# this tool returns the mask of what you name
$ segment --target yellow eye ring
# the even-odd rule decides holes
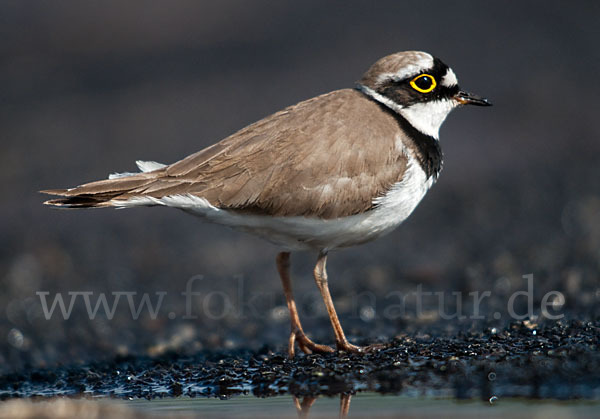
[[[428,74],[422,74],[410,80],[410,85],[419,92],[424,93],[428,93],[435,89],[437,85],[437,83],[434,77]]]

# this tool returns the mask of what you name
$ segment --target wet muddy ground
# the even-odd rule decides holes
[[[110,396],[125,399],[149,399],[171,397],[229,397],[244,394],[266,397],[288,394],[300,397],[369,391],[383,394],[489,400],[492,404],[495,400],[515,397],[539,399],[585,399],[596,400],[600,398],[600,322],[570,321],[540,326],[527,322],[517,322],[502,330],[492,329],[463,333],[451,338],[438,338],[427,335],[397,338],[385,349],[366,355],[339,353],[328,355],[300,355],[290,361],[284,353],[271,351],[267,346],[258,351],[235,350],[215,352],[205,350],[189,356],[168,353],[157,357],[132,356],[118,357],[111,361],[90,363],[45,369],[33,368],[2,376],[0,380],[0,394],[2,398],[67,395],[72,396]]]

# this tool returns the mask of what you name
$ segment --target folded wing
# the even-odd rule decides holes
[[[346,89],[320,96],[290,107],[257,122],[213,145],[169,166],[165,166],[152,162],[140,168],[143,172],[85,184],[72,189],[42,191],[61,197],[45,203],[65,207],[94,207],[148,205],[171,203],[175,207],[177,201],[167,197],[191,195],[202,198],[214,207],[262,215],[337,218],[364,212],[372,208],[374,199],[382,195],[395,183],[401,180],[407,164],[407,158],[401,147],[401,133],[395,120],[359,92]]]

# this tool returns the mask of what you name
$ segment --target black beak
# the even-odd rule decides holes
[[[490,106],[493,104],[486,99],[477,95],[463,91],[459,91],[453,98],[462,105]]]

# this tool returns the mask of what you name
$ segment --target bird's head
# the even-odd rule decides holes
[[[397,53],[381,58],[365,73],[359,82],[359,89],[369,96],[401,115],[417,129],[423,133],[437,139],[439,135],[439,129],[449,112],[457,106],[466,105],[491,106],[488,100],[476,95],[461,90],[456,76],[452,69],[440,60],[425,52],[413,51],[406,51]]]

